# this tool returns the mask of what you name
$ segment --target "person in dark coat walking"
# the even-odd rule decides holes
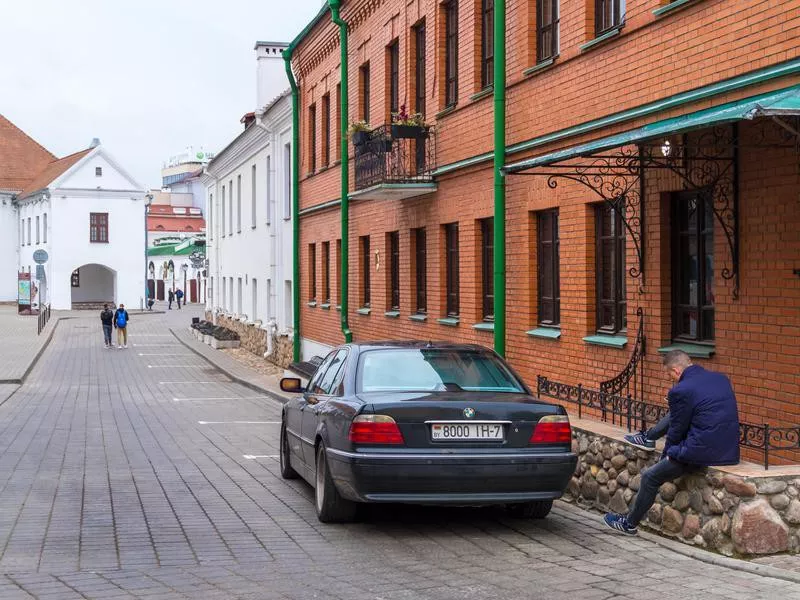
[[[114,317],[114,312],[110,309],[108,304],[104,304],[104,308],[100,315],[104,336],[104,340],[105,348],[113,348],[112,336],[112,332]]]
[[[708,466],[737,464],[740,460],[739,449],[739,424],[737,403],[730,381],[725,375],[707,370],[697,365],[693,365],[689,356],[681,350],[673,350],[665,355],[664,366],[675,384],[668,393],[669,415],[665,449],[661,460],[643,473],[639,491],[632,507],[626,516],[608,512],[603,519],[606,525],[615,530],[630,535],[636,535],[638,525],[652,505],[660,486],[664,483]]]
[[[172,310],[172,304],[175,299],[175,294],[173,290],[169,288],[168,295],[168,310]]]
[[[177,308],[181,310],[181,303],[184,296],[184,295],[183,291],[179,288],[178,288],[175,293],[175,297],[177,301]]]

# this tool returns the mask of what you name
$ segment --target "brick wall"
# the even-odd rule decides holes
[[[583,52],[579,47],[592,37],[585,0],[561,1],[561,52],[554,65],[526,78],[522,73],[535,59],[529,22],[535,2],[512,0],[508,5],[508,142],[517,142],[800,56],[798,2],[731,2],[703,0],[660,19],[651,14],[661,1],[628,1],[627,23],[618,37]],[[648,345],[644,371],[646,400],[660,402],[668,386],[656,351],[671,339],[670,193],[682,189],[679,180],[648,174],[646,195],[645,274],[642,294],[637,279],[627,278],[629,342],[623,350],[589,345],[581,339],[595,331],[594,195],[584,187],[563,183],[551,190],[544,177],[508,177],[507,213],[507,356],[530,384],[539,373],[557,380],[594,386],[618,373],[628,362],[635,334],[637,306],[644,309]],[[492,333],[471,328],[481,321],[480,272],[476,220],[493,215],[492,164],[484,163],[437,178],[436,193],[405,201],[352,201],[350,216],[350,324],[356,340],[383,338],[446,339],[492,345]],[[743,149],[740,158],[740,299],[733,300],[731,283],[722,279],[721,270],[731,260],[722,229],[715,227],[716,354],[702,364],[730,374],[738,393],[742,420],[775,424],[800,422],[800,341],[800,279],[791,272],[800,266],[800,185],[796,150]],[[393,38],[400,37],[401,74],[409,74],[410,27],[424,15],[428,33],[428,120],[441,108],[441,16],[434,1],[407,4],[398,0],[368,3],[354,0],[344,6],[343,17],[350,22],[350,118],[358,118],[358,66],[370,60],[372,115],[385,115],[384,50]],[[456,109],[436,120],[437,160],[439,166],[491,150],[491,98],[469,100],[475,91],[474,2],[459,3],[459,100]],[[555,341],[532,338],[525,332],[536,326],[536,231],[532,212],[558,206],[560,214],[561,338]],[[309,34],[296,53],[304,110],[338,82],[338,34],[326,18]],[[456,221],[460,224],[460,324],[455,328],[436,323],[444,314],[443,224]],[[427,226],[428,322],[411,321],[413,290],[410,229]],[[799,83],[798,77],[786,77],[584,135],[594,139],[644,123]],[[334,254],[339,231],[340,210],[336,207],[301,217],[301,256],[307,261],[307,244],[328,241]],[[341,343],[339,312],[306,306],[304,296],[301,315],[303,336],[330,344]],[[401,307],[399,319],[383,315],[388,308],[386,232],[400,231]],[[302,180],[300,205],[304,208],[339,197],[339,173],[336,167]],[[360,304],[358,237],[371,236],[372,310],[368,316],[355,313]],[[537,154],[581,141],[577,137],[536,149]],[[401,102],[408,102],[410,76],[401,77]],[[336,290],[335,256],[331,256],[331,289]],[[321,287],[321,249],[318,245],[316,270]],[[631,243],[627,243],[628,266],[636,259]],[[753,126],[742,126],[743,136],[754,135]],[[301,265],[301,280],[308,279],[308,264]]]

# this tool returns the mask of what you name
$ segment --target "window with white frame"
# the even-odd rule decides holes
[[[292,171],[291,166],[291,144],[286,143],[284,147],[283,167],[284,209],[283,219],[287,220],[291,218],[292,203],[291,192],[291,175]]]
[[[256,224],[257,202],[256,200],[257,196],[257,180],[256,176],[257,172],[256,164],[253,164],[251,168],[251,228],[256,229]]]

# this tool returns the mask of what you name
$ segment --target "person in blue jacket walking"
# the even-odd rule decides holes
[[[605,524],[614,530],[630,535],[636,535],[638,525],[654,502],[660,486],[664,483],[688,473],[708,466],[737,464],[739,460],[739,427],[738,410],[735,395],[729,379],[723,374],[710,371],[692,363],[689,355],[680,350],[672,350],[664,356],[664,368],[676,383],[668,392],[669,416],[665,447],[661,460],[643,473],[639,491],[632,507],[626,516],[608,512],[604,517]]]

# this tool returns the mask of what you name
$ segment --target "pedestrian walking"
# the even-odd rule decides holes
[[[723,374],[712,372],[692,363],[689,355],[678,349],[667,353],[664,358],[664,366],[670,376],[676,383],[668,392],[669,418],[658,423],[662,426],[667,425],[665,450],[660,461],[644,471],[638,493],[627,516],[608,512],[604,518],[605,524],[616,531],[630,535],[636,535],[638,525],[652,505],[660,486],[685,474],[715,465],[731,465],[739,463],[739,425],[736,398],[729,379]]]
[[[106,349],[113,348],[112,335],[112,330],[114,318],[114,312],[111,311],[108,304],[104,304],[104,308],[100,315],[104,338],[104,344]]]
[[[117,344],[120,349],[127,348],[127,326],[130,319],[128,314],[125,309],[124,304],[120,304],[119,307],[114,314],[114,320],[113,318],[114,326],[117,331]]]
[[[177,302],[177,308],[181,310],[181,305],[183,297],[184,297],[184,293],[182,289],[178,288],[175,293],[175,295]]]
[[[168,295],[168,310],[172,310],[172,304],[175,299],[175,294],[173,290],[169,288]]]

